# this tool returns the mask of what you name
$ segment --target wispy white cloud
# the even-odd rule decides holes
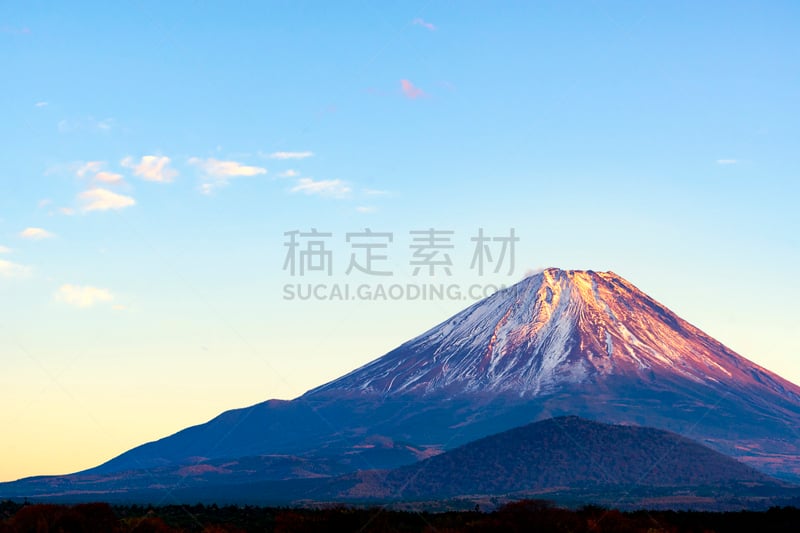
[[[114,298],[113,294],[107,289],[88,286],[81,286],[69,284],[65,284],[60,287],[54,295],[56,300],[79,308],[88,308],[100,303],[111,302]]]
[[[135,176],[137,176],[147,181],[166,183],[171,182],[179,173],[168,165],[172,162],[169,157],[163,156],[145,155],[138,162],[129,156],[121,160],[120,164],[124,167],[132,169]]]
[[[107,184],[121,184],[124,180],[123,176],[120,174],[103,170],[106,165],[106,161],[89,161],[78,163],[75,172],[76,176],[82,178],[88,175],[94,174],[92,179],[95,181]]]
[[[312,178],[300,178],[291,190],[294,193],[302,193],[308,195],[316,195],[340,198],[346,197],[351,191],[351,187],[341,180],[337,179],[329,180],[315,180]]]
[[[716,162],[721,165],[733,165],[738,163],[740,162],[736,159],[718,159]]]
[[[136,204],[135,199],[131,197],[115,193],[106,189],[98,188],[95,188],[79,193],[78,198],[81,204],[81,211],[85,212],[96,211],[117,210],[132,206]]]
[[[209,195],[213,193],[215,189],[226,186],[232,178],[247,177],[266,174],[267,170],[261,167],[245,165],[236,161],[229,161],[219,160],[212,158],[205,159],[197,158],[190,158],[188,162],[201,170],[203,174],[202,178],[204,181],[200,186],[200,191],[202,194]]]
[[[363,189],[362,193],[368,196],[386,196],[390,194],[390,191],[377,189],[371,189],[367,188],[369,189]]]
[[[355,208],[357,212],[361,213],[366,214],[377,212],[377,208],[373,206],[358,206]]]
[[[5,25],[0,27],[0,33],[8,34],[13,35],[27,35],[31,34],[31,30],[27,27],[23,27],[19,28]]]
[[[36,227],[29,227],[20,232],[20,237],[31,240],[41,240],[55,237],[55,234],[48,231],[44,229]]]
[[[427,96],[425,92],[417,87],[410,81],[406,79],[402,79],[400,82],[403,95],[407,98],[412,99],[416,99],[421,98]]]
[[[66,207],[62,207],[58,209],[59,213],[66,216],[71,216],[75,214],[75,210],[72,208]]]
[[[304,159],[314,156],[313,152],[309,151],[298,151],[292,152],[286,151],[272,152],[268,157],[272,159],[287,160],[295,160]]]
[[[48,102],[44,101],[40,101],[38,102],[34,103],[35,107],[40,108],[46,107],[49,105]]]
[[[291,169],[286,170],[280,173],[279,174],[280,177],[295,177],[299,176],[300,173],[298,171]]]
[[[9,248],[5,246],[0,245],[0,254],[7,254],[12,252],[13,251]]]
[[[100,161],[87,161],[79,164],[78,168],[76,169],[75,174],[79,177],[83,177],[87,175],[87,174],[100,172],[106,162]]]
[[[204,160],[199,158],[190,158],[189,163],[198,167],[208,176],[213,178],[224,179],[243,176],[252,176],[266,174],[267,170],[261,167],[244,165],[235,161],[225,161],[209,158]]]
[[[5,278],[22,278],[30,276],[30,268],[10,261],[0,259],[0,277]]]
[[[123,177],[121,174],[105,171],[101,171],[96,173],[93,179],[99,182],[112,185],[119,184],[123,182]]]
[[[111,130],[114,122],[114,118],[108,118],[100,120],[90,117],[83,119],[64,119],[58,122],[57,126],[58,132],[64,134],[84,131],[88,131],[106,133]]]
[[[416,18],[412,20],[412,24],[415,25],[423,27],[431,31],[435,31],[437,27],[433,24],[425,21],[424,19],[420,18]]]

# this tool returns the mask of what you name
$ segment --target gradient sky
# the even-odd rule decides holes
[[[133,2],[4,2],[0,7],[0,143],[0,404],[0,479],[71,472],[98,464],[132,447],[209,419],[222,411],[272,398],[290,398],[361,365],[441,321],[469,303],[461,300],[415,301],[286,301],[281,288],[288,283],[429,282],[409,273],[409,230],[453,230],[452,275],[434,278],[450,283],[510,284],[542,266],[614,271],[746,357],[800,384],[799,339],[800,184],[800,6],[795,2]],[[329,247],[336,261],[333,276],[290,276],[284,267],[286,231],[333,232]],[[393,233],[386,263],[396,272],[389,280],[343,273],[350,250],[344,234],[366,229]],[[493,237],[514,229],[519,238],[513,272],[478,276],[469,266],[473,236],[480,227]]]

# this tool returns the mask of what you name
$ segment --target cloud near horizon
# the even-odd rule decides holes
[[[79,308],[88,308],[100,303],[113,301],[114,295],[107,289],[88,286],[81,286],[69,284],[63,284],[56,292],[54,296],[56,300]]]
[[[30,272],[30,268],[10,261],[0,259],[0,277],[5,278],[23,278],[29,276]]]
[[[139,177],[147,181],[166,183],[172,182],[179,173],[175,169],[168,167],[171,161],[170,157],[162,156],[145,155],[137,162],[130,156],[126,157],[119,162],[122,166],[133,170],[134,175]]]

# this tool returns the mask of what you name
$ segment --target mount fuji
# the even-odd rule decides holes
[[[800,387],[742,357],[684,320],[615,273],[550,268],[536,274],[473,305],[372,362],[291,401],[271,400],[246,408],[226,412],[208,422],[133,449],[93,469],[68,476],[31,478],[0,486],[0,496],[125,491],[145,488],[331,477],[361,470],[394,468],[424,459],[484,437],[555,416],[577,416],[607,423],[647,426],[681,434],[776,477],[800,482]]]
[[[308,392],[307,397],[334,391],[393,396],[413,395],[426,396],[442,393],[452,396],[475,393],[510,394],[528,398],[543,397],[570,385],[602,386],[617,380],[659,388],[704,386],[718,389],[722,395],[737,393],[758,404],[765,403],[752,395],[786,398],[795,403],[800,402],[800,388],[743,358],[688,323],[614,273],[549,269],[514,286],[486,298],[381,358],[338,379]]]

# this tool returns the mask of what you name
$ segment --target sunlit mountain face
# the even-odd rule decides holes
[[[569,385],[601,386],[616,377],[656,388],[692,384],[719,389],[722,395],[731,393],[781,395],[796,403],[800,402],[800,388],[738,355],[682,319],[613,272],[571,271],[548,269],[474,305],[381,358],[337,380],[311,391],[307,395],[338,390],[394,396],[408,394],[428,395],[443,392],[454,395],[473,392],[512,393],[526,398],[543,397]]]

